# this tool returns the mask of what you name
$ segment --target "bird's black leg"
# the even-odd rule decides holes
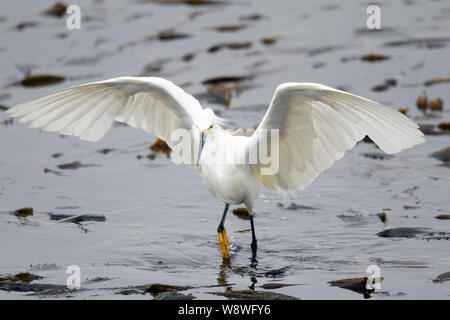
[[[252,250],[252,263],[256,263],[257,262],[256,258],[257,252],[257,242],[255,232],[254,222],[253,219],[253,215],[250,215],[250,219],[252,236],[251,248]]]
[[[224,224],[228,210],[229,206],[228,202],[227,204],[226,202],[222,218],[221,219],[220,224],[219,224],[217,232],[220,233],[225,229],[224,226]]]
[[[229,259],[230,255],[229,247],[229,243],[224,226],[224,224],[229,205],[230,204],[226,203],[221,221],[219,225],[217,230],[218,234],[218,239],[222,254],[223,259]]]

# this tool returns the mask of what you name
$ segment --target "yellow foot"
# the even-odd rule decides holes
[[[229,259],[230,255],[229,246],[229,242],[225,230],[222,230],[224,231],[218,233],[218,239],[222,254],[223,258],[225,259]]]

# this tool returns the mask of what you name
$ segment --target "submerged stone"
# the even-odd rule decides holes
[[[436,279],[433,280],[434,283],[441,283],[447,281],[449,281],[450,279],[450,272],[446,272],[444,273],[443,273],[437,276]]]
[[[193,300],[197,298],[190,293],[186,295],[178,292],[165,292],[160,294],[155,297],[155,300]]]
[[[438,160],[445,162],[450,162],[450,147],[445,148],[447,149],[443,149],[435,152],[431,154],[431,158],[432,157]]]
[[[417,235],[427,233],[425,232],[429,229],[425,228],[404,227],[399,228],[387,229],[376,234],[377,236],[382,237],[393,237],[410,238],[414,237]]]
[[[208,292],[211,294],[225,297],[229,299],[244,300],[300,300],[297,298],[292,296],[271,292],[264,291],[242,290],[236,291],[214,292]]]

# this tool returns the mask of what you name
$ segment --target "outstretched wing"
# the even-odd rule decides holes
[[[133,127],[153,132],[166,142],[172,147],[171,135],[172,131],[178,128],[190,129],[193,124],[202,111],[202,107],[196,99],[168,80],[155,77],[120,77],[108,80],[90,83],[62,90],[17,105],[6,111],[13,117],[20,117],[19,122],[27,123],[30,128],[41,128],[45,131],[57,131],[62,134],[76,136],[89,141],[96,141],[102,138],[110,128],[114,120],[126,123]]]
[[[268,110],[258,128],[250,141],[250,148],[254,147],[257,143],[262,130],[279,129],[279,165],[278,172],[272,175],[261,175],[260,170],[263,166],[260,162],[252,167],[253,172],[266,187],[275,190],[299,190],[304,188],[309,184],[322,172],[343,156],[346,151],[352,148],[367,135],[385,152],[391,154],[424,142],[423,133],[419,130],[417,125],[404,115],[395,110],[364,98],[319,84],[309,83],[285,83],[278,86]]]

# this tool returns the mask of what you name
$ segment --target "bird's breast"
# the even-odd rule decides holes
[[[232,163],[224,162],[222,158],[217,157],[217,145],[213,145],[211,142],[205,144],[200,157],[200,173],[209,191],[217,198],[231,204],[239,204],[244,202],[248,194],[250,194],[254,186],[256,179],[251,172],[249,165],[245,164]]]
[[[217,198],[231,204],[238,204],[243,203],[251,185],[249,179],[253,178],[244,168],[231,165],[223,165],[201,164],[201,175],[209,191]]]

